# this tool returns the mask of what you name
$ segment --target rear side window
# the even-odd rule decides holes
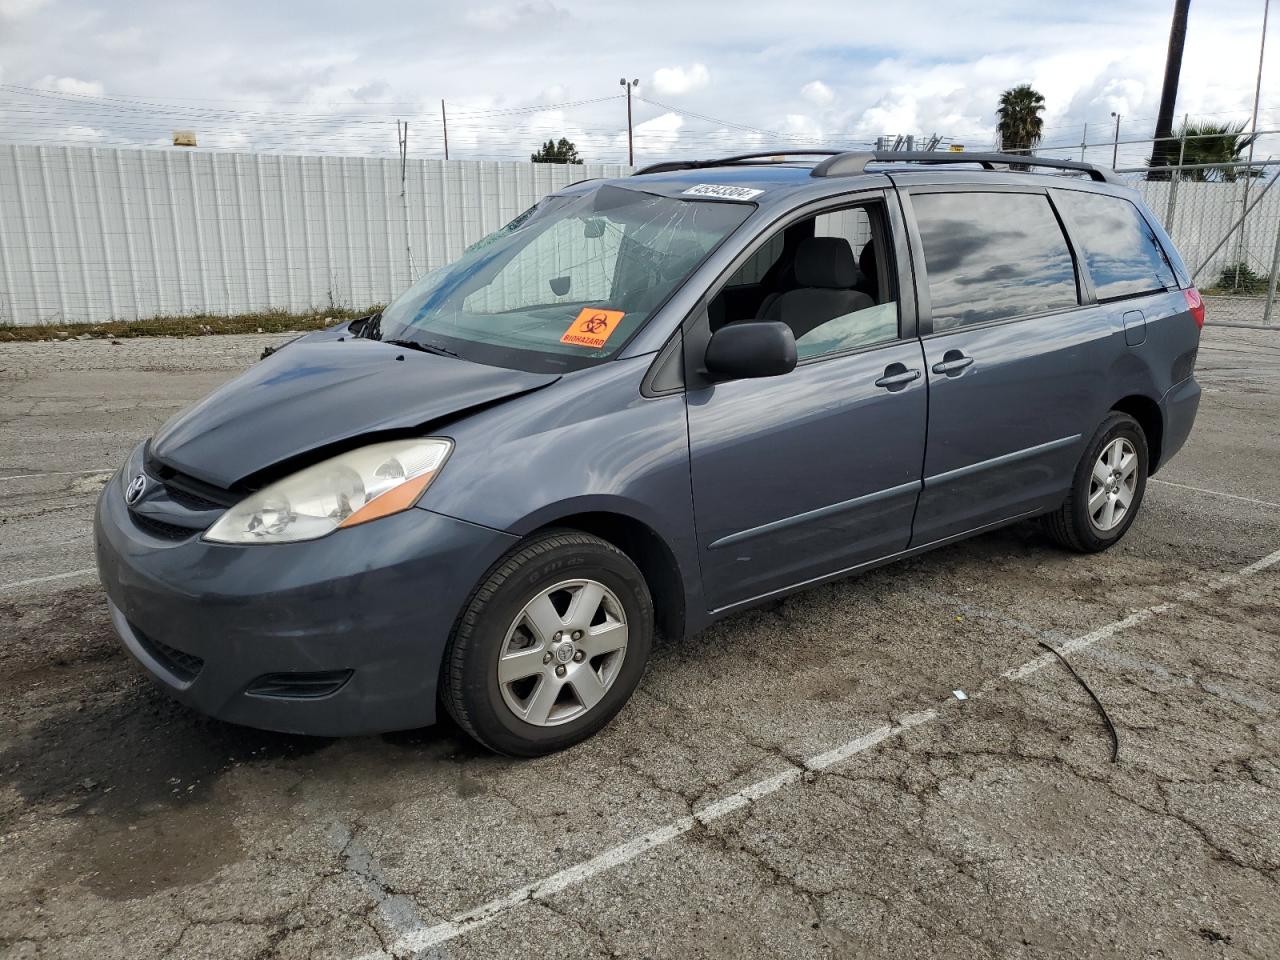
[[[1154,232],[1135,206],[1126,199],[1097,194],[1063,190],[1055,192],[1055,199],[1061,206],[1083,251],[1087,267],[1093,280],[1097,297],[1101,301],[1161,291],[1179,286]]]
[[[1077,305],[1079,300],[1073,259],[1060,225],[1045,195],[992,192],[913,194],[911,199],[922,240],[932,308],[933,332],[941,332],[965,326],[1040,314]]]

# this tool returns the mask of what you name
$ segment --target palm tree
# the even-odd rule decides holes
[[[1169,151],[1170,161],[1176,163],[1176,158],[1181,155],[1183,165],[1233,163],[1242,161],[1242,155],[1246,153],[1255,136],[1243,134],[1245,123],[1232,124],[1207,122],[1184,122],[1177,132],[1178,139],[1185,137],[1185,147],[1181,142],[1173,143]],[[1259,175],[1251,171],[1243,174],[1238,170],[1229,168],[1183,170],[1180,175],[1183,180],[1234,182],[1240,175],[1253,176]]]
[[[1001,94],[996,114],[998,118],[997,131],[1001,152],[1030,154],[1041,140],[1043,122],[1040,114],[1045,108],[1045,98],[1029,85],[1024,83],[1010,88]]]

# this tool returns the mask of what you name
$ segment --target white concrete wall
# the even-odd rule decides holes
[[[613,164],[561,165],[512,162],[408,160],[403,200],[398,159],[234,154],[183,150],[144,150],[0,144],[0,323],[95,321],[209,313],[225,315],[272,309],[299,311],[339,306],[359,308],[385,302],[423,273],[456,258],[464,248],[505,223],[548,193],[582,178],[623,176],[630,168]]]
[[[0,323],[98,321],[170,315],[234,314],[274,309],[301,311],[383,304],[423,273],[456,258],[466,246],[505,223],[546,194],[580,178],[624,176],[630,169],[617,164],[557,165],[516,162],[409,160],[402,199],[398,159],[237,154],[175,149],[111,149],[0,144]],[[1196,270],[1241,211],[1245,184],[1179,183],[1171,233],[1192,270]],[[1280,188],[1273,188],[1247,220],[1244,254],[1257,273],[1266,273],[1280,220]],[[1169,183],[1140,183],[1139,188],[1162,222],[1168,214]],[[1240,254],[1233,238],[1198,279],[1206,287]]]

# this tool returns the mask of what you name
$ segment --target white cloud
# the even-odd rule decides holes
[[[98,97],[102,96],[104,92],[104,87],[102,83],[95,81],[86,81],[71,77],[56,77],[52,75],[47,75],[38,82],[37,87],[47,90],[76,95]]]
[[[669,112],[636,125],[634,130],[637,152],[642,151],[653,154],[660,154],[674,147],[678,141],[680,131],[684,124],[684,119],[677,113]]]
[[[62,137],[79,144],[84,144],[100,142],[106,138],[106,132],[100,129],[81,125],[72,125],[62,129]]]
[[[659,95],[681,95],[707,86],[710,81],[710,71],[703,63],[694,63],[688,68],[677,66],[658,69],[653,75],[652,86]]]
[[[813,103],[820,106],[827,106],[833,102],[835,95],[831,88],[820,80],[813,80],[802,87],[800,92],[803,97]]]
[[[0,19],[17,20],[28,16],[34,13],[46,4],[48,0],[0,0]]]
[[[817,142],[821,140],[823,135],[822,125],[813,118],[805,114],[789,114],[784,117],[781,131],[789,136],[804,138]]]
[[[1109,141],[1089,158],[1110,161],[1109,111],[1123,112],[1122,140],[1151,134],[1168,33],[1168,0],[1083,0],[1028,16],[1019,0],[993,0],[958,17],[938,17],[936,0],[901,0],[891,8],[813,0],[803,16],[770,17],[758,6],[729,19],[715,6],[652,0],[641,15],[620,0],[475,0],[474,4],[432,5],[431,16],[371,16],[358,4],[319,4],[303,18],[286,5],[230,0],[214,5],[135,0],[116,9],[97,0],[0,0],[0,65],[8,85],[137,98],[137,109],[108,108],[84,97],[40,98],[40,125],[30,110],[12,111],[5,139],[32,139],[66,127],[104,131],[108,142],[138,142],[157,131],[196,128],[202,145],[244,138],[246,146],[285,152],[394,156],[396,118],[411,120],[410,150],[416,157],[441,155],[440,98],[448,101],[450,149],[453,156],[524,159],[549,137],[574,139],[584,157],[614,161],[626,158],[625,112],[617,77],[642,77],[633,113],[638,126],[637,159],[712,155],[785,146],[855,145],[881,134],[938,134],[980,149],[993,143],[997,97],[1007,86],[1029,81],[1046,96],[1045,143],[1069,151],[1087,121],[1090,142]],[[1257,0],[1216,0],[1191,11],[1177,113],[1247,120],[1253,89],[1261,11]],[[1260,125],[1280,127],[1280,57],[1267,57]],[[11,88],[0,99],[29,107],[36,100]],[[646,99],[678,104],[702,115],[669,113]],[[1280,136],[1272,136],[1259,149],[1280,155]],[[615,51],[619,35],[627,40],[624,60]]]
[[[103,49],[113,53],[124,53],[141,50],[144,44],[143,32],[139,27],[133,26],[122,29],[103,32],[98,38],[98,45]]]
[[[498,32],[544,27],[570,18],[570,13],[547,0],[532,0],[527,2],[471,9],[464,16],[466,22],[481,29]]]

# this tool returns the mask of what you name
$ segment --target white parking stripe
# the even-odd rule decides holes
[[[68,476],[82,476],[113,473],[115,469],[92,469],[94,470],[65,471],[34,473],[18,475],[0,476],[0,481],[9,481],[45,477]]]
[[[96,568],[82,568],[76,570],[63,573],[0,584],[0,592],[30,586],[73,578],[82,577],[97,573]]]
[[[388,950],[365,954],[355,960],[384,960],[414,955],[484,926],[528,902],[542,899],[633,860],[690,832],[697,826],[708,824],[799,781],[809,771],[817,772],[869,750],[906,731],[922,726],[941,716],[941,710],[931,709],[907,716],[894,725],[883,726],[805,761],[801,767],[793,767],[743,788],[695,812],[603,852],[597,856],[529,884],[435,926],[415,930],[395,941]],[[1058,646],[1064,654],[1079,651],[1187,603],[1229,587],[1280,562],[1280,549],[1236,572],[1216,578],[1204,586],[1181,592],[1177,599],[1152,605]],[[1021,681],[1055,660],[1054,655],[1046,653],[1010,670],[983,686],[987,689],[1006,680]]]
[[[1276,503],[1209,489],[1198,487],[1150,477],[1149,482],[1201,493],[1240,501],[1258,505],[1280,509],[1280,503]]]

